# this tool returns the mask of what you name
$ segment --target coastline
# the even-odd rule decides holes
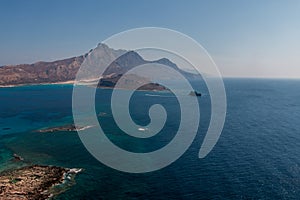
[[[32,86],[55,85],[74,85],[75,83],[76,82],[72,80],[72,81],[57,82],[53,83],[42,83],[26,84],[8,85],[0,85],[0,88],[14,88],[28,86]],[[80,86],[95,87],[101,89],[110,89],[125,90],[129,90],[131,89],[123,88],[118,88],[103,86],[98,87],[92,84],[83,84]],[[154,92],[169,92],[171,91],[167,89],[163,90],[153,90],[139,89],[135,91],[147,92],[151,91]]]

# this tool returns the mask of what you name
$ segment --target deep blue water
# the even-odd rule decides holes
[[[231,79],[225,79],[225,84],[227,95],[227,116],[223,132],[217,144],[211,153],[204,159],[198,159],[198,152],[209,122],[210,112],[210,100],[205,88],[199,88],[205,95],[199,99],[201,114],[201,119],[197,137],[185,154],[178,160],[167,167],[158,171],[142,174],[130,174],[114,170],[100,163],[89,154],[81,142],[76,132],[38,133],[32,131],[42,128],[72,123],[72,111],[71,104],[72,86],[64,85],[56,85],[30,86],[11,88],[0,88],[0,171],[20,165],[10,160],[14,152],[24,157],[27,163],[48,164],[70,167],[84,168],[85,170],[76,176],[76,185],[55,199],[300,199],[300,81],[296,80]],[[109,99],[111,90],[98,89],[96,112],[104,112],[108,114],[99,118],[99,122],[111,140],[119,146],[125,149],[138,152],[152,151],[162,147],[173,138],[179,122],[178,101],[169,93],[159,93],[161,97],[151,96],[157,94],[152,92],[136,92],[132,99],[131,110],[133,118],[136,122],[144,125],[148,123],[149,119],[147,115],[149,106],[154,103],[160,103],[165,106],[169,114],[167,123],[162,133],[148,140],[132,139],[117,128],[110,113]]]

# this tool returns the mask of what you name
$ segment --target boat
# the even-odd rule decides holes
[[[196,91],[192,91],[188,94],[191,96],[201,96],[201,93]]]

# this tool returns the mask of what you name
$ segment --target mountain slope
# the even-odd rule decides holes
[[[24,64],[12,66],[6,66],[0,67],[0,85],[4,86],[9,85],[35,84],[42,83],[53,83],[73,80],[80,66],[84,59],[83,55],[78,57],[75,57],[57,61],[51,62],[39,62],[32,64]]]

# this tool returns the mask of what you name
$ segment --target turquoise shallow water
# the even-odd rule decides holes
[[[72,123],[72,111],[71,104],[72,86],[66,85],[31,86],[11,88],[0,88],[0,166],[1,170],[19,165],[10,160],[13,153],[17,153],[26,159],[27,164],[48,164],[69,167],[84,168],[85,170],[76,177],[76,185],[64,193],[56,197],[56,199],[300,199],[300,122],[300,81],[294,80],[227,79],[225,85],[227,93],[228,109],[224,130],[219,141],[211,153],[204,159],[198,159],[198,153],[210,118],[210,101],[205,88],[199,89],[205,94],[200,99],[201,119],[200,126],[196,139],[186,153],[178,160],[162,170],[144,174],[130,174],[117,171],[102,164],[92,157],[83,146],[76,132],[38,133],[32,131],[36,129]],[[178,127],[179,117],[177,100],[169,93],[160,93],[161,98],[150,92],[136,92],[132,99],[131,110],[133,118],[136,122],[144,125],[148,123],[147,108],[154,103],[162,103],[170,114],[164,132],[148,140],[133,139],[121,132],[116,126],[111,116],[109,100],[111,90],[103,90],[99,89],[97,93],[97,112],[104,112],[108,115],[99,117],[99,121],[110,139],[119,146],[125,149],[137,152],[145,152],[160,148],[169,142],[174,136],[174,132]]]

